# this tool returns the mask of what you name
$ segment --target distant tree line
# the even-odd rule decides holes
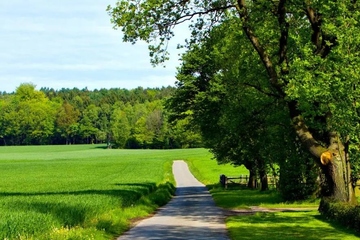
[[[172,95],[175,87],[149,88],[145,89],[141,87],[130,90],[117,88],[111,89],[103,89],[91,91],[86,88],[80,90],[76,88],[56,90],[44,87],[37,91],[34,84],[25,83],[20,85],[14,93],[0,93],[0,145],[33,145],[56,144],[80,144],[107,143],[109,147],[124,148],[154,148],[159,149],[197,147],[201,146],[201,137],[194,129],[190,129],[187,118],[171,126],[167,121],[168,113],[164,106],[165,100]]]

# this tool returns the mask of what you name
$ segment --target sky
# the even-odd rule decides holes
[[[2,0],[0,6],[0,91],[13,92],[22,83],[33,83],[37,89],[44,87],[57,89],[66,88],[87,88],[91,90],[105,88],[124,88],[131,89],[141,86],[145,88],[150,87],[174,86],[175,80],[176,68],[180,63],[178,55],[180,51],[176,49],[176,45],[184,40],[178,37],[172,40],[169,46],[170,60],[165,63],[165,68],[161,66],[153,67],[150,63],[150,58],[146,43],[140,42],[134,45],[122,42],[122,35],[121,30],[114,30],[106,10],[107,5],[113,5],[117,0],[63,0],[59,1],[47,0]],[[180,29],[175,35],[183,37],[186,32]]]

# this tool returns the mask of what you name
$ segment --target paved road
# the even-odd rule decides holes
[[[199,240],[204,239],[228,240],[227,233],[224,222],[224,214],[222,210],[216,207],[212,198],[205,186],[196,179],[190,172],[186,163],[180,160],[176,160],[173,164],[173,172],[176,182],[177,187],[175,197],[166,205],[159,210],[153,217],[143,220],[133,228],[118,238],[118,240],[139,239],[194,239]]]

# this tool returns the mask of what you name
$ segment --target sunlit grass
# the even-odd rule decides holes
[[[286,240],[305,239],[309,240],[328,239],[337,239],[346,240],[359,239],[359,235],[356,235],[354,231],[347,230],[338,226],[333,225],[322,218],[317,211],[305,211],[301,212],[292,212],[270,213],[259,213],[252,215],[235,216],[227,218],[227,227],[228,227],[231,239],[247,239],[252,240],[277,239]]]
[[[319,199],[310,199],[305,201],[289,202],[285,202],[277,191],[273,190],[262,192],[258,190],[251,190],[244,187],[233,185],[227,189],[223,189],[219,184],[219,177],[222,173],[228,176],[234,176],[242,174],[248,174],[247,170],[243,167],[236,168],[230,165],[217,165],[216,161],[211,159],[211,155],[207,154],[200,157],[188,158],[187,161],[193,174],[208,187],[215,201],[218,206],[232,211],[235,215],[227,218],[226,223],[231,239],[249,239],[270,240],[285,239],[289,240],[298,239],[308,239],[312,240],[323,239],[360,239],[354,231],[348,230],[341,226],[334,225],[323,219],[317,210],[319,203]],[[259,213],[253,214],[249,213],[236,216],[236,210],[250,209],[254,206],[264,208],[270,208],[273,210],[277,208],[284,208],[294,212]],[[300,210],[294,211],[295,208],[300,208]]]
[[[95,145],[67,146],[7,147],[0,147],[0,204],[0,239],[112,239],[128,229],[132,220],[145,217],[170,199],[174,181],[171,170],[172,160],[185,158],[196,177],[209,187],[218,205],[228,209],[248,208],[252,206],[269,207],[318,207],[317,200],[293,203],[283,202],[279,195],[274,191],[263,192],[236,188],[222,189],[218,183],[220,174],[232,176],[248,173],[244,167],[235,168],[230,165],[218,165],[207,150],[201,149],[173,150],[107,150]],[[227,219],[227,226],[232,239],[357,239],[353,232],[345,230],[336,225],[332,225],[321,218],[317,211],[309,212],[270,213],[244,216],[234,216]]]
[[[207,151],[203,149],[175,150],[109,150],[97,145],[73,145],[71,146],[36,146],[14,147],[0,147],[0,198],[0,239],[110,239],[120,234],[129,228],[132,220],[144,217],[169,200],[173,191],[172,160],[184,157],[200,156]]]
[[[191,171],[197,179],[206,185],[210,188],[217,186],[219,182],[220,174],[224,174],[227,176],[239,176],[242,174],[249,174],[249,171],[243,166],[235,167],[230,164],[225,164],[219,165],[210,152],[205,152],[200,156],[193,156],[195,157],[190,156],[185,159],[186,160]]]
[[[233,209],[248,208],[252,206],[266,207],[271,208],[289,208],[287,207],[296,208],[317,208],[319,204],[320,200],[318,199],[310,199],[301,201],[287,202],[283,201],[280,195],[277,191],[273,190],[262,192],[258,190],[252,190],[244,188],[243,189],[235,188],[225,190],[220,187],[216,187],[211,190],[212,195],[218,206],[229,209]]]

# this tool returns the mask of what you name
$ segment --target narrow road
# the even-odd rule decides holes
[[[152,217],[142,221],[123,235],[118,238],[118,240],[140,239],[189,239],[194,239],[198,240],[205,239],[227,240],[228,239],[224,221],[224,213],[220,208],[216,207],[212,198],[206,187],[195,178],[190,172],[186,163],[180,160],[176,160],[173,164],[173,172],[176,182],[176,195],[168,204],[163,207]]]

